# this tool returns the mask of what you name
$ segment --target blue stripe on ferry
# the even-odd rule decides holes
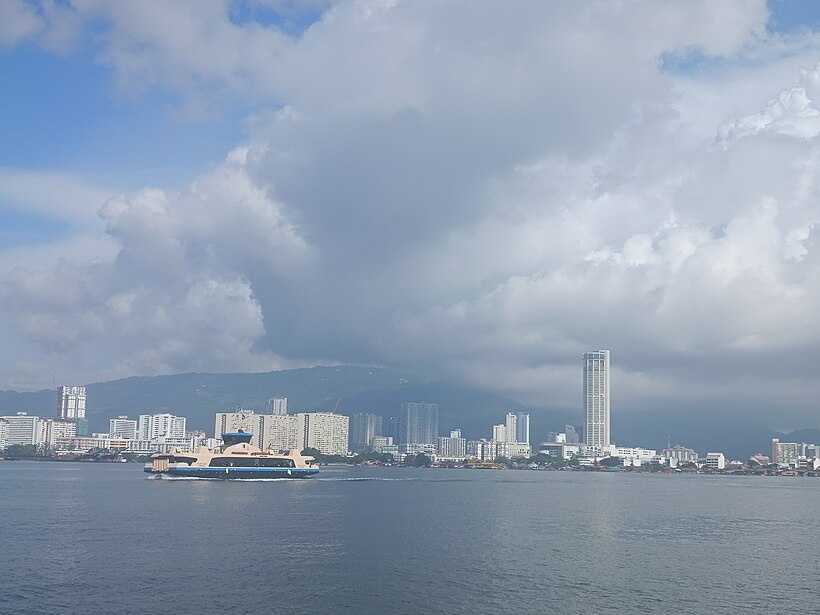
[[[289,474],[315,474],[320,471],[316,469],[284,468],[235,467],[187,467],[183,468],[171,467],[166,470],[160,471],[156,471],[149,467],[145,467],[143,472],[154,473],[166,473],[177,472],[181,473],[202,472],[210,472],[220,474],[229,474],[239,472],[276,473]]]

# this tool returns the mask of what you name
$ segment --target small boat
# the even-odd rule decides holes
[[[240,430],[235,433],[226,433],[222,435],[222,444],[213,449],[203,446],[191,453],[184,452],[174,449],[169,453],[157,453],[151,456],[151,462],[145,465],[144,472],[154,475],[176,477],[200,478],[239,479],[279,478],[310,478],[319,472],[313,457],[301,455],[295,448],[284,455],[262,450],[250,444],[253,435]]]

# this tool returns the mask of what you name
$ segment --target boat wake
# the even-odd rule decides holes
[[[417,480],[412,478],[396,478],[374,477],[324,477],[322,478],[315,478],[314,481],[335,481],[358,482],[385,482],[408,481]]]

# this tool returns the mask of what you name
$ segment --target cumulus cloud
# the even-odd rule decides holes
[[[317,21],[299,33],[236,18],[229,3],[106,3],[84,0],[71,3],[77,14],[106,24],[98,57],[126,90],[158,88],[174,93],[188,109],[223,105],[240,96],[249,109],[247,142],[177,194],[155,188],[108,198],[99,213],[117,255],[92,264],[66,259],[53,269],[17,268],[5,282],[6,311],[23,342],[50,351],[56,364],[70,349],[84,349],[79,364],[87,374],[151,373],[195,369],[261,369],[329,360],[380,363],[497,388],[535,404],[572,408],[577,401],[577,358],[583,350],[609,346],[616,361],[621,407],[670,407],[669,400],[742,406],[760,412],[786,394],[795,421],[819,389],[809,361],[820,336],[820,258],[817,247],[819,68],[794,71],[794,55],[758,52],[784,43],[767,35],[765,2],[727,3],[473,3],[346,2],[331,5]],[[726,60],[710,72],[679,75],[664,69],[663,57],[693,52]],[[801,58],[817,51],[808,38],[800,42]]]

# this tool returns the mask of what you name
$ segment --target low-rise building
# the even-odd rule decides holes
[[[678,444],[673,447],[666,448],[662,452],[666,465],[674,467],[688,463],[697,463],[699,457],[697,451]]]
[[[757,453],[750,456],[750,462],[754,462],[754,464],[761,466],[766,466],[770,464],[770,457],[766,456],[761,453]]]
[[[721,452],[708,452],[705,461],[705,466],[710,469],[715,470],[721,470],[725,469],[726,465],[726,460],[724,454]]]

